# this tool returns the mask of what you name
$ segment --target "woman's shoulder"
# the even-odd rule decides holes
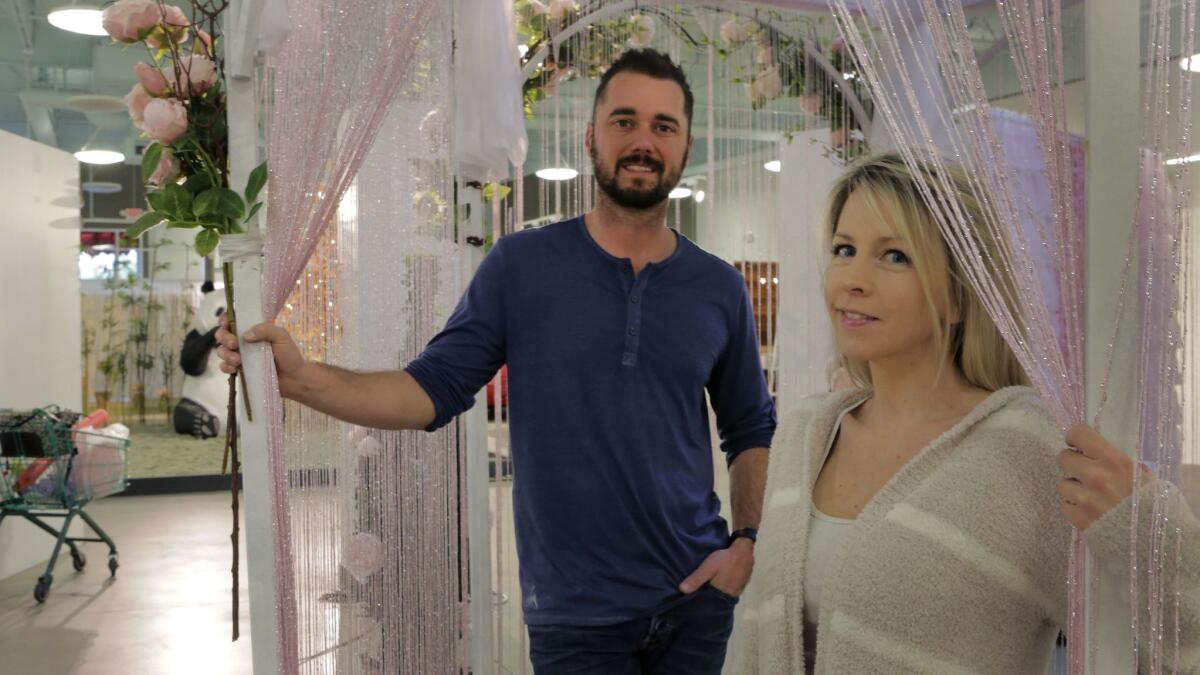
[[[960,441],[968,455],[981,455],[992,468],[1011,478],[1020,475],[1056,475],[1054,467],[1056,455],[1064,444],[1062,431],[1049,407],[1031,387],[1015,386],[995,391],[968,415],[968,419],[974,418]]]
[[[1031,387],[1023,386],[1011,386],[993,392],[969,414],[967,418],[976,418],[976,427],[990,432],[1011,433],[1026,439],[1031,437],[1036,438],[1053,439],[1057,443],[1061,432],[1051,410]]]
[[[793,452],[804,446],[808,430],[814,425],[825,425],[831,427],[835,419],[841,412],[866,398],[870,395],[869,390],[857,389],[820,393],[804,397],[779,415],[779,421],[771,448]]]

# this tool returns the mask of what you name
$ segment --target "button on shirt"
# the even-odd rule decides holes
[[[770,446],[776,416],[762,371],[750,302],[741,273],[680,235],[675,254],[634,274],[631,260],[612,257],[591,238],[581,217],[501,238],[485,258],[443,331],[405,368],[428,393],[436,408],[435,430],[471,406],[477,393],[506,362],[508,370],[516,538],[526,623],[602,626],[648,615],[680,599],[676,586],[712,552],[726,546],[727,529],[715,491],[706,392],[710,397],[727,461],[749,448]]]

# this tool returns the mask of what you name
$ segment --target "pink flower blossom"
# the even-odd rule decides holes
[[[147,37],[146,41],[149,46],[156,49],[169,47],[167,37],[176,44],[181,44],[187,39],[188,27],[192,24],[185,13],[175,5],[166,5],[160,19],[160,28]]]
[[[192,52],[209,56],[213,55],[213,44],[211,35],[205,31],[196,29],[195,32],[195,42]]]
[[[180,171],[180,166],[177,160],[170,151],[164,150],[161,155],[155,171],[150,178],[148,182],[153,185],[158,186],[162,186],[174,181],[178,178]]]
[[[736,19],[730,19],[721,26],[719,32],[722,39],[728,47],[735,47],[743,43],[748,37],[747,33]]]
[[[819,113],[821,102],[821,95],[817,93],[808,93],[798,96],[799,107],[808,114],[815,115]]]
[[[119,1],[105,8],[102,14],[102,24],[104,29],[116,42],[131,43],[141,40],[159,24],[160,12],[156,3],[152,0],[117,0]]]
[[[343,551],[342,560],[342,565],[353,576],[358,580],[362,581],[382,568],[384,560],[384,549],[382,541],[374,535],[360,532],[352,536]]]
[[[162,96],[168,93],[168,84],[166,79],[162,72],[156,67],[143,62],[138,62],[134,68],[134,72],[145,91],[154,96]]]
[[[176,67],[168,69],[167,75],[176,96],[182,99],[205,92],[215,84],[217,79],[216,64],[211,60],[201,55],[194,55],[181,58]]]
[[[544,88],[546,96],[556,96],[558,87],[561,83],[569,80],[573,73],[573,69],[569,68],[555,68],[552,72]]]
[[[129,114],[137,128],[142,128],[145,107],[154,99],[144,88],[140,83],[134,85],[130,92],[123,98],[128,108]]]
[[[842,149],[846,146],[850,138],[849,130],[844,127],[832,130],[831,129],[830,146],[835,149]]]
[[[655,33],[655,23],[653,17],[643,14],[635,14],[629,19],[632,32],[629,42],[632,47],[644,47],[650,44],[654,37]]]
[[[748,97],[752,100],[770,99],[779,95],[782,90],[782,82],[777,67],[773,66],[762,71],[750,81],[745,83],[745,89]]]
[[[184,106],[179,100],[171,98],[152,99],[144,108],[142,123],[141,127],[150,138],[164,145],[169,145],[186,132],[188,127],[187,112]]]

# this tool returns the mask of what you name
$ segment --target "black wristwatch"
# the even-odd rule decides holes
[[[731,533],[728,540],[727,547],[732,546],[734,541],[740,538],[745,538],[753,542],[757,542],[757,529],[753,528],[742,528]]]

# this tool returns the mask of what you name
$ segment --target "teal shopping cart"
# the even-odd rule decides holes
[[[56,539],[45,571],[37,580],[33,595],[38,604],[44,602],[53,582],[53,571],[62,547],[67,545],[75,571],[83,571],[88,559],[78,545],[84,542],[105,543],[109,549],[108,565],[110,576],[114,576],[119,565],[117,547],[113,541],[85,510],[86,505],[96,499],[123,491],[127,484],[127,463],[128,439],[91,429],[76,428],[81,415],[51,406],[24,412],[0,411],[0,525],[9,517],[21,517]],[[81,519],[97,536],[72,536],[69,529],[76,518]],[[61,519],[61,527],[53,526],[54,519]]]

